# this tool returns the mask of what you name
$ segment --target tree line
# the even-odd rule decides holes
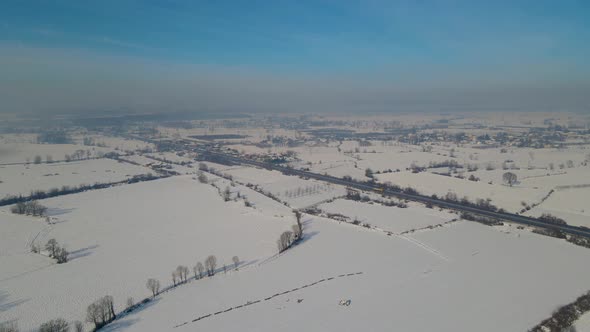
[[[19,214],[37,216],[44,216],[48,208],[39,203],[35,200],[31,201],[25,202],[19,202],[10,208],[12,213]]]
[[[155,176],[149,172],[148,174],[136,175],[129,179],[115,182],[105,183],[97,183],[90,185],[69,186],[65,185],[60,188],[56,187],[50,189],[46,191],[42,190],[34,190],[28,196],[18,195],[9,195],[2,199],[0,199],[0,206],[4,206],[9,205],[36,200],[44,199],[58,196],[78,193],[89,190],[102,189],[122,184],[130,184],[139,182],[155,180],[167,176]]]
[[[114,308],[114,300],[112,296],[107,295],[98,299],[89,305],[86,310],[86,321],[94,325],[92,331],[96,331],[118,318]],[[75,332],[84,332],[84,326],[82,322],[78,321],[70,323],[61,318],[54,319],[42,324],[39,329],[39,332],[69,332],[72,327]],[[210,255],[205,259],[204,264],[197,262],[193,269],[195,281],[201,279],[206,276],[213,277],[217,272],[217,259],[215,255]],[[134,303],[133,298],[128,298],[126,304],[126,309],[122,312],[126,313],[130,312],[153,299],[161,293],[161,286],[160,281],[154,278],[149,278],[146,283],[146,287],[150,292],[152,296],[138,303]],[[173,284],[171,287],[175,287],[189,280],[189,269],[185,266],[180,265],[172,272]],[[19,332],[18,326],[15,321],[0,323],[0,332]],[[55,239],[50,239],[45,248],[53,255],[59,255],[60,248]],[[234,270],[238,270],[240,262],[239,256],[232,256],[232,265]],[[224,263],[223,271],[227,272],[228,268]]]
[[[301,222],[302,214],[299,210],[293,210],[296,218],[296,224],[292,226],[292,231],[286,231],[282,233],[277,241],[278,250],[279,254],[283,252],[299,241],[303,238],[303,226]]]

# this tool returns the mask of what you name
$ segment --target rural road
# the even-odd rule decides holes
[[[288,175],[296,175],[357,189],[367,191],[377,191],[382,195],[413,201],[435,205],[441,207],[475,214],[525,225],[548,229],[559,230],[568,234],[590,238],[590,229],[576,226],[556,224],[521,215],[505,212],[497,212],[491,211],[431,197],[417,194],[409,194],[384,188],[382,184],[357,182],[331,176],[285,167],[263,162],[248,159],[224,153],[214,152],[200,148],[195,148],[196,152],[200,153],[204,159],[210,159],[218,161],[227,161],[231,163],[249,165],[272,170],[276,170]]]

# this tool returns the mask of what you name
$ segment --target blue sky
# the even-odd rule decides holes
[[[444,95],[445,103],[466,103],[456,95],[471,93],[484,96],[487,88],[497,101],[508,90],[521,89],[535,99],[533,91],[556,91],[549,104],[556,106],[563,99],[576,101],[572,106],[586,107],[589,101],[583,98],[589,85],[590,27],[590,1],[283,1],[122,1],[7,0],[0,3],[0,67],[6,74],[0,81],[0,87],[9,85],[10,94],[23,90],[38,95],[39,105],[23,102],[21,97],[9,97],[9,105],[14,108],[33,109],[64,98],[56,87],[71,88],[72,80],[83,95],[104,88],[103,99],[112,96],[106,87],[97,82],[118,82],[122,87],[130,86],[137,90],[129,99],[118,93],[111,106],[136,104],[143,97],[138,85],[143,86],[147,78],[164,77],[167,84],[144,86],[151,92],[160,91],[168,106],[174,108],[174,101],[183,100],[182,107],[191,107],[190,93],[207,90],[232,99],[231,91],[238,96],[232,106],[211,100],[202,107],[232,108],[247,100],[248,94],[235,91],[253,89],[256,96],[267,96],[266,108],[272,109],[286,95],[295,95],[293,101],[314,99],[321,100],[315,107],[323,108],[344,95],[359,93],[355,100],[381,99],[379,107],[386,108],[396,100],[382,97],[392,94],[419,102],[422,96]],[[308,91],[296,98],[301,87],[311,86],[320,88],[327,85],[327,90]],[[63,105],[73,108],[82,106],[81,101],[70,103],[62,101]],[[255,87],[239,86],[253,81]],[[532,104],[533,100],[524,100],[517,103]],[[249,108],[254,109],[263,104],[251,104]],[[477,98],[468,102],[477,104]],[[178,88],[188,95],[182,96]]]

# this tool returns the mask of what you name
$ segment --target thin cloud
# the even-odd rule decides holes
[[[105,36],[101,37],[95,38],[91,38],[91,40],[93,40],[106,44],[123,47],[126,48],[133,48],[146,50],[150,48],[140,44],[124,41]]]

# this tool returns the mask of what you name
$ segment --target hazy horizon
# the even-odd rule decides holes
[[[590,106],[590,72],[586,60],[590,55],[587,3],[578,1],[554,3],[542,1],[501,4],[432,1],[418,4],[411,2],[287,2],[258,4],[221,2],[196,4],[181,1],[105,2],[80,5],[72,1],[44,2],[16,1],[0,4],[0,95],[3,113],[66,113],[106,111],[146,112],[183,111],[214,112],[372,112],[502,110],[537,111],[586,111]]]

